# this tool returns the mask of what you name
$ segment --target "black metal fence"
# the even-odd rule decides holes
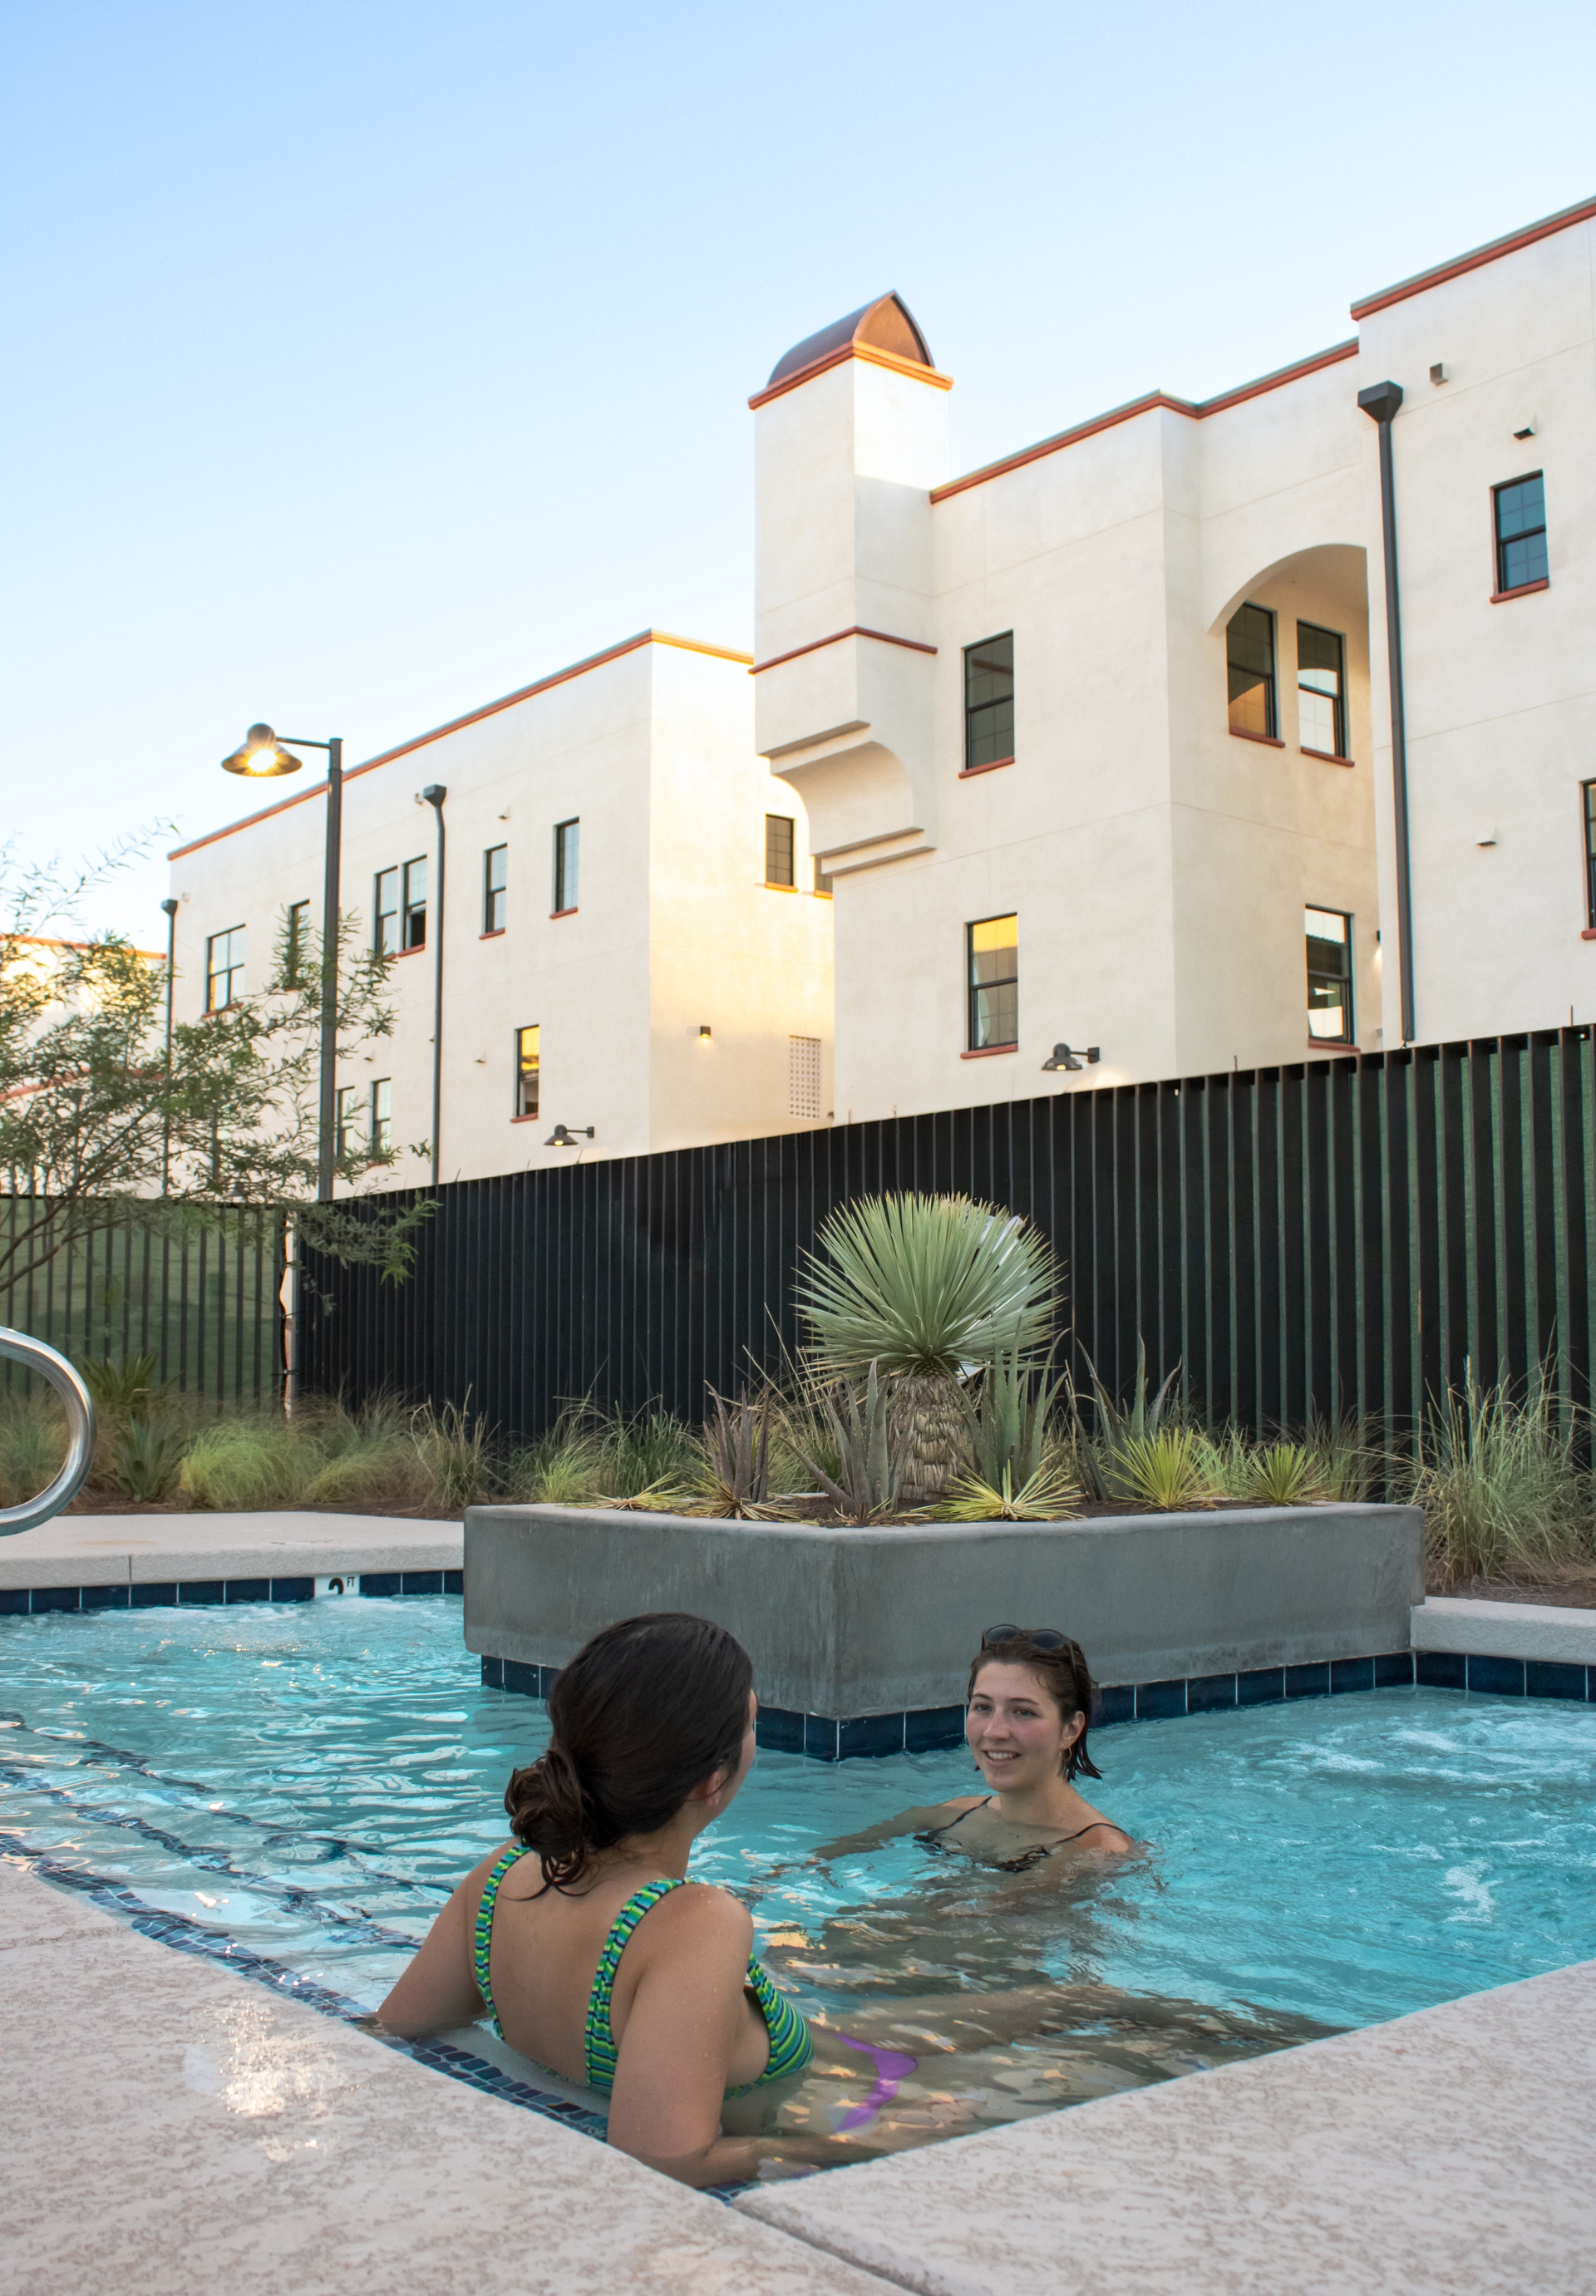
[[[282,1315],[279,1296],[283,1264],[283,1226],[276,1215],[221,1208],[192,1226],[168,1233],[122,1221],[80,1236],[29,1273],[7,1279],[0,1262],[0,1322],[44,1341],[70,1357],[123,1358],[152,1352],[162,1380],[224,1405],[268,1406],[281,1402],[283,1379]],[[29,1259],[27,1237],[44,1225],[45,1210],[37,1199],[20,1195],[0,1197],[0,1247],[14,1267]],[[0,1362],[0,1392],[20,1393],[34,1382],[20,1365]]]
[[[406,1284],[381,1286],[372,1268],[315,1267],[331,1308],[307,1315],[302,1363],[307,1388],[470,1403],[508,1436],[536,1432],[569,1398],[628,1408],[657,1397],[684,1416],[701,1416],[706,1380],[726,1390],[798,1341],[790,1295],[794,1266],[834,1204],[883,1190],[965,1191],[1031,1217],[1068,1264],[1071,1339],[1119,1389],[1134,1377],[1140,1338],[1158,1374],[1177,1365],[1194,1407],[1257,1430],[1346,1412],[1410,1425],[1426,1397],[1462,1382],[1468,1360],[1486,1384],[1555,1357],[1564,1396],[1588,1405],[1595,1293],[1588,1242],[1596,1218],[1596,1071],[1591,1030],[1573,1029],[1044,1098],[445,1185]]]

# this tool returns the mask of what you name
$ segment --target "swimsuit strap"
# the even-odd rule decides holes
[[[493,2030],[500,2038],[503,2038],[492,1995],[489,1969],[491,1928],[500,1882],[512,1866],[529,1851],[529,1845],[516,1844],[503,1853],[492,1868],[485,1883],[474,1926],[473,1945],[473,1967],[476,1987],[490,2016]]]
[[[595,1972],[585,2023],[585,2065],[588,2086],[603,2090],[612,2088],[618,2067],[618,2052],[610,2020],[613,1983],[622,1952],[643,1915],[671,1891],[687,1885],[683,1878],[661,1879],[642,1886],[626,1900],[606,1938]]]
[[[987,1807],[994,1797],[988,1795],[959,1813],[953,1820],[939,1827],[929,1829],[916,1838],[922,1842],[928,1842],[950,1831],[978,1809]]]

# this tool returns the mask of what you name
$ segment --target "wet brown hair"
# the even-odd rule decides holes
[[[970,1666],[966,1704],[975,1693],[978,1677],[984,1667],[994,1663],[1019,1665],[1032,1672],[1067,1722],[1077,1712],[1084,1718],[1079,1736],[1064,1751],[1061,1774],[1071,1782],[1079,1773],[1096,1779],[1102,1775],[1087,1751],[1087,1731],[1098,1710],[1098,1690],[1079,1645],[1066,1637],[1058,1647],[1038,1648],[1023,1629],[1011,1636],[985,1644]]]
[[[505,1807],[514,1835],[539,1854],[545,1888],[570,1889],[589,1877],[598,1854],[629,1835],[651,1833],[667,1824],[712,1772],[736,1768],[748,1724],[753,1664],[741,1644],[722,1628],[690,1614],[659,1612],[626,1620],[602,1630],[560,1671],[548,1700],[552,1742],[538,1760],[514,1772],[505,1792]]]

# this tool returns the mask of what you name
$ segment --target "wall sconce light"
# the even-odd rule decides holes
[[[1060,1070],[1080,1071],[1085,1064],[1097,1064],[1101,1057],[1100,1047],[1086,1048],[1083,1054],[1063,1042],[1055,1044],[1052,1055],[1042,1065],[1044,1072]]]
[[[700,1043],[709,1043],[712,1038],[712,1030],[708,1024],[700,1026],[698,1035]]]
[[[1430,382],[1436,387],[1444,384],[1448,379],[1447,371],[1444,363],[1438,362],[1431,365],[1428,371]]]
[[[1516,441],[1525,441],[1536,434],[1536,422],[1532,417],[1523,427],[1514,428],[1512,435]]]
[[[571,1128],[562,1122],[555,1124],[554,1132],[544,1144],[550,1147],[579,1147],[581,1136],[591,1139],[594,1136],[594,1127]]]

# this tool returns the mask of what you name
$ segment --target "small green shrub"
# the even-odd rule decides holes
[[[954,1479],[937,1508],[940,1517],[952,1521],[1059,1521],[1076,1518],[1082,1492],[1078,1482],[1065,1466],[1039,1466],[1017,1491],[1013,1487],[1012,1468],[1005,1462],[997,1485],[975,1472]]]
[[[427,1500],[449,1511],[466,1508],[487,1496],[494,1482],[489,1450],[489,1430],[481,1416],[469,1412],[469,1392],[465,1405],[445,1404],[440,1410],[426,1404],[413,1415],[412,1439],[423,1476]]]
[[[1163,1426],[1155,1435],[1125,1435],[1111,1456],[1107,1472],[1110,1490],[1117,1498],[1138,1501],[1157,1511],[1177,1511],[1210,1504],[1216,1494],[1204,1469],[1200,1437],[1192,1430]]]
[[[69,1442],[64,1412],[53,1394],[37,1392],[17,1396],[0,1404],[0,1504],[8,1506],[26,1504],[47,1488],[63,1464]]]
[[[201,1429],[192,1439],[179,1472],[178,1492],[192,1506],[206,1509],[250,1511],[300,1504],[321,1463],[313,1442],[289,1421],[242,1418],[222,1421]]]
[[[1425,1414],[1411,1496],[1424,1510],[1429,1547],[1448,1578],[1523,1578],[1544,1569],[1589,1560],[1592,1547],[1590,1482],[1576,1463],[1575,1419],[1562,1413],[1548,1368],[1542,1365],[1521,1396],[1504,1384],[1481,1389],[1469,1365],[1463,1393],[1453,1390]]]
[[[864,1525],[896,1510],[908,1462],[909,1433],[892,1382],[880,1379],[876,1364],[871,1363],[861,1391],[845,1384],[818,1398],[839,1461],[837,1474],[831,1475],[814,1459],[805,1457],[803,1463],[847,1521]]]
[[[168,1497],[177,1478],[182,1454],[182,1439],[175,1431],[134,1411],[124,1426],[114,1429],[108,1438],[108,1479],[119,1492],[135,1502],[154,1503]]]
[[[663,1488],[684,1489],[700,1464],[699,1444],[693,1431],[659,1405],[648,1405],[631,1414],[596,1414],[592,1423],[597,1443],[597,1477],[604,1491],[620,1500]]]
[[[1289,1507],[1316,1503],[1326,1496],[1313,1452],[1305,1445],[1281,1441],[1258,1448],[1248,1460],[1243,1495],[1263,1506]]]
[[[603,1463],[600,1438],[585,1405],[568,1406],[542,1436],[512,1454],[503,1478],[505,1495],[515,1501],[567,1505],[589,1505],[601,1496]]]

